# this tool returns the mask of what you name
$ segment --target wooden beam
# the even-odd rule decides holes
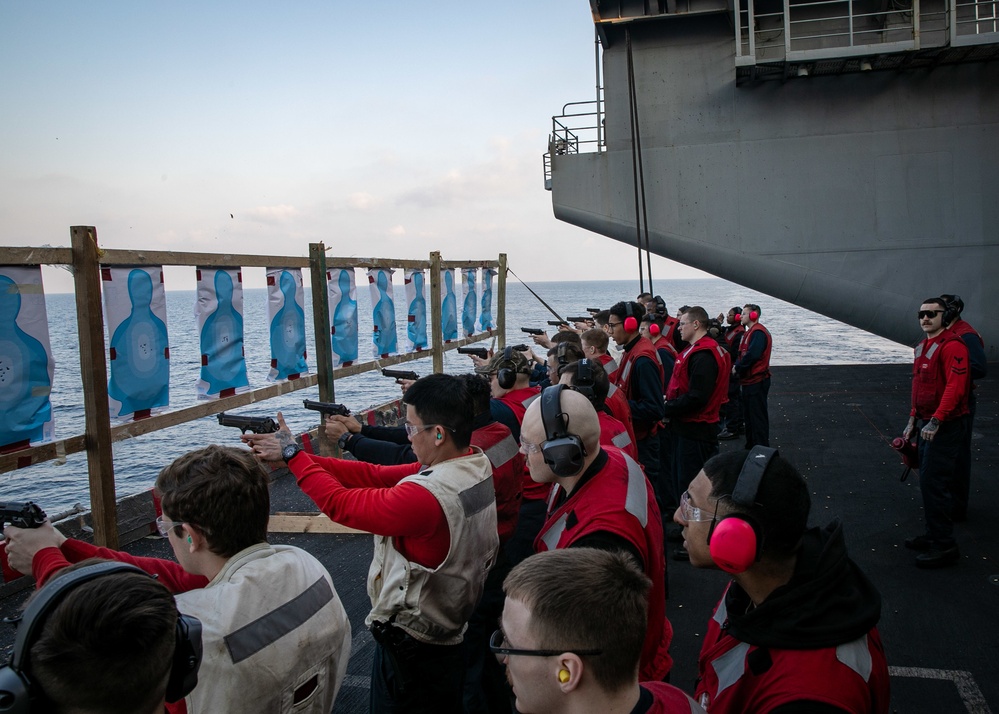
[[[96,227],[75,226],[71,228],[72,260],[74,274],[83,395],[86,416],[85,438],[95,544],[114,549],[118,548],[118,538],[113,453],[112,447],[107,386],[107,370],[103,314],[101,303],[100,264]]]
[[[328,267],[337,268],[354,268],[369,269],[392,268],[402,268],[425,269],[429,267],[428,262],[423,260],[415,260],[375,258],[341,257],[329,257],[326,262]]]
[[[470,260],[448,261],[441,260],[441,267],[444,269],[483,268],[488,267],[497,267],[497,261],[493,260]]]
[[[267,530],[271,533],[315,533],[338,534],[367,534],[367,532],[350,528],[332,521],[323,513],[304,513],[278,512],[270,516]]]
[[[101,252],[100,261],[101,265],[159,265],[182,266],[227,267],[267,267],[308,268],[309,258],[282,256],[269,256],[188,252],[123,250],[109,249]]]
[[[72,265],[72,250],[68,248],[13,247],[3,247],[2,263],[6,265]]]

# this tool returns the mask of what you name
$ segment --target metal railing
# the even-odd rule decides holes
[[[549,137],[548,150],[543,156],[544,177],[546,190],[551,190],[551,176],[553,156],[604,151],[606,147],[604,132],[604,120],[603,103],[602,99],[568,103],[563,106],[562,113],[552,117],[552,131]],[[589,107],[591,111],[569,111],[570,107],[584,108]]]
[[[784,0],[782,8],[776,12],[756,13],[755,0],[742,0],[734,5],[735,35],[735,63],[737,67],[759,64],[842,58],[917,50],[927,46],[999,43],[999,0],[948,0],[932,9],[920,6],[921,0],[890,0],[886,9],[867,11],[864,0],[817,0],[810,2],[794,2]]]

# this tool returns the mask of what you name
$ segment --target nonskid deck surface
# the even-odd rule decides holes
[[[917,570],[913,565],[913,553],[901,546],[904,538],[922,532],[921,500],[916,476],[900,484],[901,463],[885,441],[900,433],[909,413],[909,365],[774,367],[770,403],[772,443],[803,472],[812,490],[812,525],[824,524],[836,516],[843,521],[850,554],[880,588],[883,598],[881,630],[892,674],[892,710],[899,712],[999,712],[999,618],[994,614],[999,600],[999,534],[995,525],[999,511],[999,484],[994,477],[999,463],[996,435],[999,420],[999,379],[982,380],[976,393],[978,405],[973,446],[972,494],[968,521],[955,527],[963,558],[958,566],[936,571]],[[372,640],[362,622],[370,607],[364,584],[373,543],[368,535],[272,534],[272,542],[301,546],[318,557],[330,570],[353,625],[353,655],[334,712],[366,712]],[[674,628],[672,683],[691,689],[705,626],[727,578],[721,572],[695,570],[688,564],[669,561],[670,598],[668,612]],[[274,482],[272,501],[273,511],[315,511],[289,477]],[[127,547],[134,554],[172,557],[165,539],[145,539]],[[12,614],[27,592],[0,601],[0,617]],[[13,643],[14,628],[1,626],[0,645],[5,659]],[[724,451],[743,447],[740,441],[722,442]]]

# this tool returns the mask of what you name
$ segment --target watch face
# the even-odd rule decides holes
[[[301,449],[296,445],[292,444],[287,446],[282,450],[282,454],[285,460],[288,460],[294,457]]]

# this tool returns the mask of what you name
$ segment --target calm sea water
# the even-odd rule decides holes
[[[762,306],[762,320],[774,334],[773,363],[778,365],[910,362],[911,349],[719,279],[656,281],[657,292],[665,297],[671,313],[682,304],[702,305],[711,316],[751,301]],[[238,444],[239,430],[220,427],[214,416],[205,418],[114,444],[114,461],[117,496],[121,498],[150,488],[160,468],[188,450],[209,443]],[[52,397],[58,439],[84,432],[84,416],[74,295],[58,294],[46,297],[56,372]],[[51,462],[0,475],[0,500],[34,500],[52,515],[79,503],[89,508],[86,454],[74,454],[62,464]],[[174,291],[166,294],[171,357],[171,409],[197,404],[195,385],[200,367],[200,353],[194,309],[195,291]],[[635,281],[537,283],[530,286],[562,316],[584,314],[587,307],[607,307],[621,299],[633,299],[638,291]],[[267,326],[266,290],[250,290],[244,292],[245,351],[251,387],[265,387],[270,357]],[[375,371],[336,382],[337,400],[356,410],[398,398],[399,390],[393,381]],[[509,343],[531,342],[519,327],[544,327],[553,316],[519,283],[510,283],[507,292],[507,335]],[[281,409],[293,430],[304,430],[318,424],[317,415],[301,408],[303,398],[318,399],[318,388],[310,388],[237,410],[239,414],[272,415]],[[358,290],[362,362],[371,358],[371,307],[368,292],[362,284]],[[445,370],[454,373],[468,371],[470,359],[453,351],[445,354]],[[402,346],[405,333],[405,303],[403,286],[396,286],[397,325]],[[433,371],[430,357],[403,365],[424,375]],[[314,369],[314,338],[308,334],[309,366]],[[306,296],[307,334],[311,329],[311,296]]]

